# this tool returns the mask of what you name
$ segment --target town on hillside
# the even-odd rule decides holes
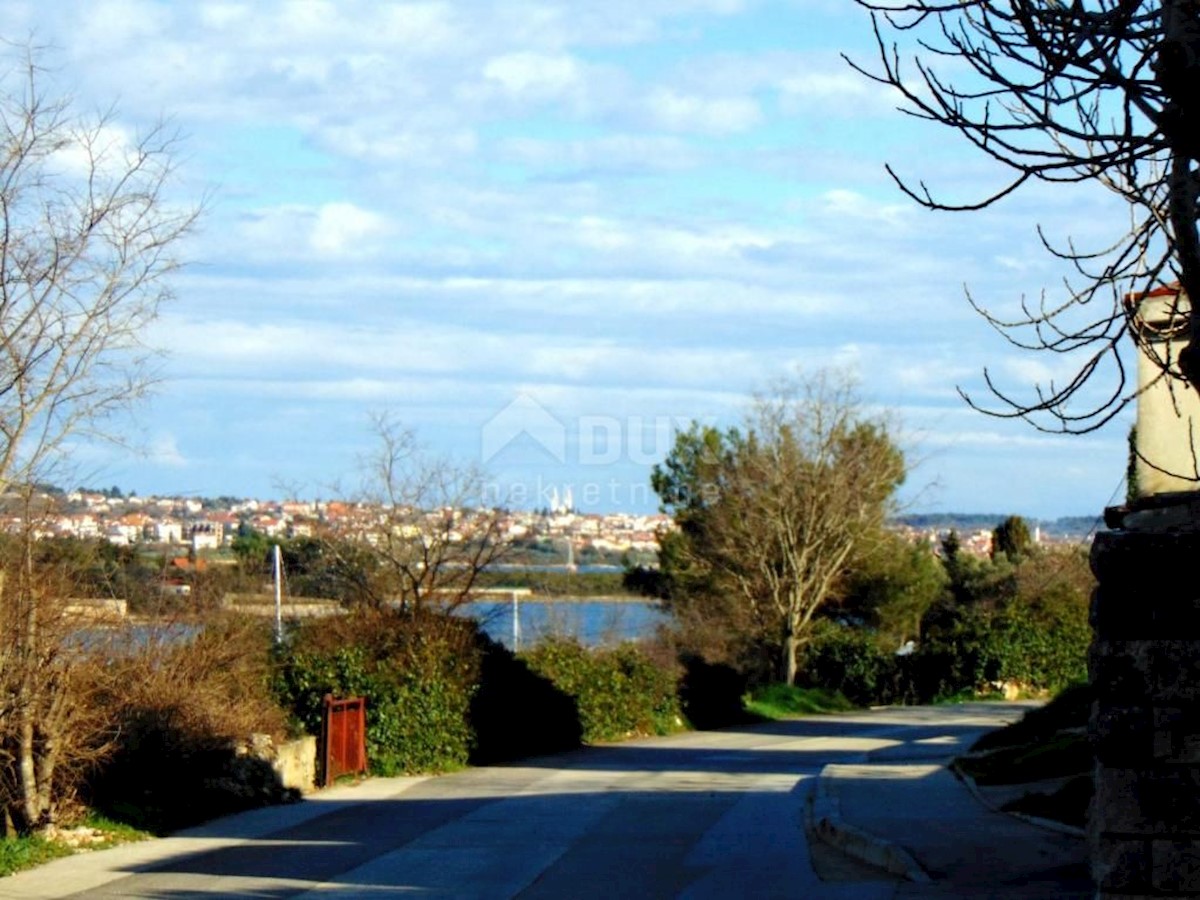
[[[50,488],[41,493],[39,507],[50,510],[31,528],[37,538],[70,537],[84,540],[102,539],[119,546],[144,545],[183,548],[197,554],[227,550],[238,535],[252,531],[280,540],[328,534],[351,535],[377,529],[383,512],[377,503],[337,500],[268,500],[229,497],[207,498],[126,494],[118,489],[61,491]],[[562,501],[538,510],[493,510],[497,520],[496,535],[519,548],[518,559],[531,563],[586,563],[609,564],[652,562],[660,530],[673,528],[672,518],[664,513],[581,512],[571,506],[569,490]],[[991,553],[992,529],[1005,517],[973,514],[926,514],[895,517],[889,526],[915,543],[927,542],[936,550],[952,529],[958,534],[962,551],[982,557]],[[1097,523],[1083,516],[1030,523],[1032,538],[1037,544],[1088,543]],[[0,523],[1,530],[13,534],[26,526],[15,495],[9,495]],[[455,510],[451,517],[467,517],[471,512]],[[428,515],[444,517],[446,511],[431,511]],[[462,538],[451,531],[450,540]]]

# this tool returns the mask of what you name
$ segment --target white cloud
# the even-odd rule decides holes
[[[87,109],[105,109],[115,98],[127,116],[113,121],[113,147],[165,112],[188,135],[181,167],[199,196],[212,184],[216,199],[186,255],[200,263],[173,281],[180,298],[149,337],[175,350],[157,425],[174,436],[161,447],[164,460],[181,458],[180,448],[234,443],[261,458],[264,398],[286,401],[287,445],[304,448],[300,465],[319,470],[326,452],[310,431],[392,402],[440,428],[471,418],[485,398],[499,409],[521,386],[589,416],[628,406],[695,417],[736,406],[732,399],[795,363],[854,365],[879,404],[918,407],[944,436],[962,432],[964,470],[989,446],[1000,459],[1010,432],[957,413],[956,382],[977,389],[983,365],[1018,386],[1062,371],[1056,362],[1015,363],[962,299],[962,282],[994,306],[1054,283],[1057,270],[1036,249],[1032,222],[1099,241],[1121,210],[1038,187],[985,214],[955,217],[921,213],[886,180],[884,161],[969,200],[998,176],[939,132],[920,131],[892,110],[895,97],[846,68],[837,51],[871,59],[870,31],[844,0],[770,4],[735,0],[537,0],[458,2],[170,0],[13,0],[12,19],[62,48],[61,69]],[[193,453],[189,477],[208,464]]]
[[[382,215],[345,202],[323,204],[317,212],[316,221],[309,238],[310,246],[319,253],[326,256],[360,255],[369,251],[374,240],[387,235],[389,230],[387,220]]]
[[[200,5],[198,12],[201,23],[208,27],[220,30],[224,30],[243,27],[252,19],[253,13],[250,7],[241,2],[205,2]]]
[[[698,166],[706,157],[687,141],[677,136],[618,134],[578,140],[551,140],[532,138],[515,138],[502,141],[497,145],[501,156],[510,161],[548,173],[563,169],[579,170],[592,177],[608,174],[650,174],[658,172],[681,172]]]
[[[652,125],[671,131],[719,135],[732,134],[748,130],[762,121],[762,113],[756,100],[743,97],[708,97],[684,93],[668,88],[660,88],[650,92],[643,103]]]
[[[1069,373],[1069,364],[1061,360],[1057,366],[1053,366],[1042,358],[1009,356],[997,365],[993,363],[993,367],[1026,389],[1034,385],[1048,385],[1057,378],[1060,384],[1063,376]]]
[[[148,460],[153,465],[168,466],[174,468],[184,468],[189,465],[189,461],[179,448],[176,437],[170,434],[159,434],[152,440],[147,452]]]
[[[416,167],[443,168],[453,161],[469,158],[478,150],[478,138],[473,130],[440,116],[425,117],[414,115],[407,120],[398,121],[365,117],[352,122],[319,123],[312,128],[314,141],[330,153],[370,163],[403,164]]]
[[[170,14],[164,6],[151,0],[96,0],[75,11],[77,35],[102,44],[127,44],[149,39],[169,28]]]
[[[888,203],[881,203],[874,201],[855,191],[837,187],[824,193],[823,198],[825,211],[834,215],[843,216],[858,219],[869,219],[881,221],[893,225],[913,216],[916,212],[910,204]]]
[[[258,210],[242,216],[232,246],[240,256],[266,261],[298,260],[311,261],[314,253],[321,259],[362,259],[379,252],[386,238],[394,233],[394,227],[386,216],[344,200],[314,206],[290,204]]]
[[[487,61],[483,70],[484,77],[498,85],[509,94],[544,99],[558,97],[577,87],[581,78],[579,62],[568,55],[553,55],[529,52],[517,52],[495,57]]]
[[[894,92],[870,81],[859,73],[848,70],[842,62],[838,69],[810,70],[782,78],[777,84],[782,110],[794,116],[814,107],[827,114],[831,112],[847,116],[864,116],[896,107],[897,98]]]

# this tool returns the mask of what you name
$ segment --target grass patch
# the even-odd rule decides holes
[[[56,859],[72,855],[76,852],[107,849],[118,845],[148,839],[154,835],[119,821],[115,821],[97,813],[90,813],[78,829],[65,829],[50,836],[40,835],[0,837],[0,878],[41,865]]]
[[[803,688],[781,684],[773,684],[755,689],[745,695],[742,701],[747,712],[768,720],[776,720],[801,715],[823,714],[849,711],[856,708],[841,692],[820,688]]]
[[[70,855],[73,851],[68,847],[40,836],[0,837],[0,876],[5,876],[46,863],[54,859]]]
[[[1089,773],[1094,759],[1086,733],[1072,730],[1058,732],[1046,738],[1026,744],[1000,747],[981,753],[962,757],[957,761],[960,768],[982,785],[1018,784]]]
[[[1031,792],[1005,805],[1004,810],[1061,822],[1081,828],[1085,827],[1088,807],[1093,793],[1093,782],[1091,774],[1074,776],[1055,791],[1049,793],[1039,792]]]
[[[1020,720],[1005,727],[984,735],[971,747],[973,751],[991,750],[1002,747],[1016,747],[1045,741],[1061,731],[1071,731],[1087,728],[1093,694],[1089,684],[1076,684],[1065,689],[1043,706],[1028,711]]]
[[[94,841],[88,846],[92,849],[104,849],[122,844],[146,840],[155,836],[152,832],[139,828],[132,824],[110,818],[98,812],[92,811],[83,824],[98,833],[99,839]]]

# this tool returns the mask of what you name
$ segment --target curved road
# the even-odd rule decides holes
[[[221,897],[306,898],[433,896],[496,898],[732,897],[881,898],[894,896],[898,886],[868,873],[841,871],[851,880],[822,882],[815,869],[837,876],[841,864],[809,848],[803,829],[804,807],[816,775],[825,764],[942,759],[967,746],[978,734],[1019,717],[1026,705],[988,703],[946,707],[898,708],[640,740],[434,778],[376,779],[319,793],[303,803],[226,818],[178,836],[65,859],[0,881],[0,898],[102,897],[177,898]]]

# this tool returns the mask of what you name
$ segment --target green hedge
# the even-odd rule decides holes
[[[521,656],[531,670],[545,678],[560,691],[575,700],[584,742],[616,741],[633,735],[666,734],[682,726],[682,718],[677,691],[678,674],[659,666],[633,644],[625,644],[609,649],[590,649],[571,639],[551,639]]]
[[[831,621],[818,621],[803,652],[799,680],[803,686],[839,692],[853,703],[862,706],[884,703],[898,703],[911,699],[915,693],[901,664],[902,659],[880,645],[875,635],[865,628],[853,628]]]
[[[447,617],[375,613],[347,617],[332,628],[328,620],[299,629],[281,658],[277,693],[308,733],[320,734],[324,695],[367,697],[367,751],[371,772],[384,776],[455,769],[467,763],[473,740],[468,714],[477,686],[480,656],[474,642],[474,623]]]
[[[480,633],[479,642],[483,652],[479,686],[471,701],[471,727],[475,738],[470,757],[471,764],[490,764],[578,748],[582,740],[582,730],[575,700],[555,687],[553,683],[530,668],[526,660],[517,657],[506,647]]]
[[[1015,682],[1035,690],[1056,692],[1087,677],[1086,663],[1091,634],[1084,615],[1058,615],[1037,617],[1023,607],[1011,607],[991,614],[972,609],[961,612],[948,627],[932,635],[925,641],[914,659],[922,699],[933,700],[984,689],[996,682]]]
[[[319,734],[325,694],[367,697],[367,751],[372,773],[384,775],[448,770],[473,762],[493,762],[573,748],[583,741],[615,741],[634,734],[664,734],[681,726],[676,673],[659,665],[632,643],[609,649],[589,649],[572,640],[551,640],[518,657],[478,632],[474,621],[457,617],[371,613],[300,627],[280,655],[276,693],[306,732]]]
[[[799,684],[837,690],[859,705],[940,701],[990,690],[998,682],[1016,682],[1029,689],[1053,693],[1086,678],[1086,660],[1091,634],[1082,610],[1036,615],[1026,607],[1016,605],[992,612],[970,607],[953,611],[921,641],[915,653],[899,657],[887,647],[881,646],[871,631],[827,621],[817,624],[803,654]]]

